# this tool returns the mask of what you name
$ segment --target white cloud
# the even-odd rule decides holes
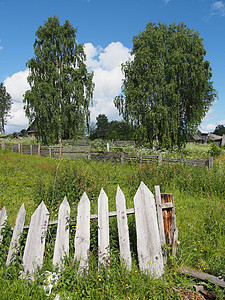
[[[225,5],[223,1],[218,1],[214,2],[211,6],[212,11],[212,15],[216,15],[225,16]]]
[[[14,101],[22,101],[23,99],[23,95],[25,92],[25,91],[29,89],[29,85],[27,82],[27,77],[29,73],[28,68],[27,70],[18,72],[12,75],[12,76],[5,79],[4,84],[7,90],[7,91],[12,97]]]
[[[131,58],[130,49],[126,48],[119,42],[111,42],[104,50],[100,47],[94,47],[91,43],[85,44],[85,50],[87,57],[87,66],[94,71],[94,77],[93,79],[95,83],[94,100],[94,106],[90,108],[91,114],[91,121],[96,122],[96,117],[100,114],[104,114],[111,120],[119,119],[119,115],[117,110],[114,105],[113,101],[116,96],[120,94],[123,76],[121,69],[121,63],[125,63],[129,59]]]
[[[94,78],[95,86],[93,102],[94,106],[90,108],[91,114],[91,121],[96,122],[96,117],[100,114],[106,114],[109,120],[120,119],[118,112],[113,103],[115,97],[120,94],[123,76],[121,69],[121,63],[124,63],[131,58],[130,49],[126,48],[119,42],[112,42],[104,49],[100,46],[95,47],[90,43],[85,44],[85,51],[87,59],[86,64],[89,70],[94,70]],[[6,127],[6,132],[9,133],[23,128],[27,128],[28,122],[23,109],[23,96],[26,90],[30,88],[27,82],[28,70],[24,70],[14,74],[10,77],[9,77],[4,81],[7,91],[12,97],[14,103],[13,104],[11,112],[11,116]]]
[[[12,75],[12,76],[5,79],[4,84],[8,93],[11,95],[13,103],[10,115],[11,115],[6,126],[5,127],[7,133],[10,133],[14,131],[19,131],[24,128],[27,128],[28,123],[28,119],[26,118],[25,113],[23,109],[24,104],[23,103],[23,95],[25,91],[29,89],[29,85],[27,82],[28,70],[24,70],[26,71],[21,71]]]

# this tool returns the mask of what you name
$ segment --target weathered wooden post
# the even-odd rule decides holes
[[[1,149],[4,150],[5,150],[5,143],[3,139],[1,139]]]
[[[208,161],[208,165],[209,169],[213,169],[213,156],[210,156]]]
[[[110,255],[109,250],[109,224],[108,203],[108,198],[106,194],[102,188],[98,199],[98,243],[99,255],[98,259],[99,263],[99,267],[102,264],[106,266],[110,265],[109,264]]]
[[[91,148],[89,148],[88,153],[87,159],[90,160],[91,160]]]
[[[60,206],[58,216],[58,224],[57,228],[55,246],[54,248],[53,263],[54,266],[58,265],[60,269],[63,267],[64,261],[64,257],[69,255],[69,225],[70,211],[70,207],[66,197],[65,197],[63,201]]]
[[[129,236],[128,222],[127,219],[126,208],[125,197],[118,185],[117,190],[116,199],[117,217],[118,231],[119,241],[119,245],[121,262],[127,270],[131,271],[131,264],[132,266],[131,259],[130,247]]]
[[[18,138],[18,153],[21,153],[21,149],[20,140]]]
[[[51,150],[51,146],[49,146],[49,157],[51,158],[52,155]]]
[[[23,143],[21,143],[20,146],[21,149],[20,150],[21,155],[23,152]]]
[[[161,247],[163,248],[163,253],[164,263],[168,262],[167,261],[167,254],[165,249],[164,248],[164,247],[166,244],[165,234],[164,227],[163,213],[162,208],[161,195],[160,190],[160,186],[155,186],[155,192],[156,198],[157,210],[158,222],[160,238]]]
[[[166,243],[167,245],[171,246],[172,251],[172,255],[175,256],[177,255],[178,235],[178,229],[176,225],[175,205],[174,204],[174,195],[172,194],[161,194],[161,199],[162,203],[164,206],[168,206],[168,208],[163,210],[164,227]]]
[[[31,219],[28,233],[25,247],[23,257],[24,274],[29,273],[33,273],[37,267],[41,267],[43,262],[43,258],[45,243],[46,236],[49,216],[49,213],[43,201],[41,203],[32,216]]]
[[[60,142],[59,156],[60,160],[62,157],[62,142]]]
[[[75,250],[74,259],[80,261],[79,267],[79,271],[80,273],[83,269],[88,267],[88,262],[90,246],[90,202],[85,192],[84,193],[78,205],[77,210],[77,215],[76,232],[74,240],[74,244]]]
[[[124,162],[124,152],[121,152],[121,164],[125,163]]]
[[[162,164],[162,153],[159,153],[158,158],[158,165],[161,166]]]
[[[19,240],[21,233],[22,233],[25,220],[26,211],[25,210],[24,204],[22,204],[18,213],[17,216],[13,232],[12,238],[11,240],[8,254],[6,263],[7,267],[11,262],[13,258],[14,254],[16,254],[18,250],[19,244]]]
[[[41,145],[42,144],[38,143],[38,155],[40,158],[41,154]]]
[[[164,273],[164,268],[160,237],[157,219],[155,202],[153,194],[142,181],[137,191],[134,198],[135,218],[136,222],[137,240],[137,248],[139,264],[140,270],[148,274],[158,278]]]
[[[32,149],[33,151],[32,144],[30,144],[30,145],[30,154],[32,157],[33,152]]]
[[[2,234],[1,236],[1,231],[2,231],[4,227],[6,222],[7,222],[7,215],[5,207],[3,207],[0,211],[0,246],[3,238]]]
[[[106,161],[106,151],[104,151],[104,161]]]
[[[142,153],[140,153],[139,158],[139,163],[142,164]]]

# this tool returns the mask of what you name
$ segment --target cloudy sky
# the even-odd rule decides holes
[[[121,71],[121,64],[129,59],[132,46],[132,37],[145,29],[145,25],[149,22],[174,23],[184,22],[190,28],[199,32],[203,40],[207,52],[206,59],[210,61],[213,74],[214,87],[218,92],[218,98],[203,121],[201,127],[202,131],[213,131],[216,125],[225,123],[225,1],[205,0],[116,0],[20,0],[0,0],[0,80],[14,99],[10,118],[6,127],[7,134],[27,127],[28,123],[23,110],[23,94],[29,87],[26,80],[28,73],[26,62],[34,56],[33,45],[37,29],[51,16],[57,15],[62,25],[68,19],[73,26],[78,28],[77,41],[84,44],[87,57],[86,63],[89,69],[94,71],[95,92],[94,97],[94,104],[91,110],[91,119],[94,123],[98,114],[102,113],[106,114],[109,120],[119,119],[118,113],[112,101],[120,92],[123,75]]]

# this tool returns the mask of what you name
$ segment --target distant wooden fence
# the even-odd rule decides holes
[[[166,261],[165,244],[171,245],[173,255],[176,255],[176,249],[178,238],[178,230],[176,224],[176,220],[173,194],[161,194],[159,185],[155,187],[157,210],[156,208],[154,196],[142,181],[134,197],[134,209],[126,209],[125,196],[118,186],[116,197],[116,206],[117,210],[114,212],[108,212],[108,197],[102,188],[98,200],[98,214],[94,215],[90,215],[90,202],[85,192],[77,206],[76,229],[74,241],[75,252],[74,259],[80,261],[79,268],[80,271],[88,267],[88,256],[90,249],[90,219],[98,219],[98,257],[99,265],[110,266],[109,221],[109,217],[117,216],[119,247],[121,263],[127,270],[131,270],[131,255],[130,248],[129,231],[127,219],[127,214],[135,214],[137,241],[137,249],[139,266],[140,270],[147,274],[159,277],[163,274]],[[69,238],[70,230],[69,226],[70,214],[70,205],[65,197],[59,208],[58,216],[58,220],[49,222],[49,213],[43,201],[32,215],[29,226],[24,226],[26,210],[22,204],[17,216],[9,249],[6,264],[7,266],[16,258],[15,254],[19,248],[19,238],[23,230],[29,229],[23,255],[23,260],[24,274],[29,273],[33,273],[37,267],[41,267],[43,263],[43,259],[47,229],[49,225],[57,225],[56,237],[53,258],[53,265],[62,268],[64,259],[69,253]],[[4,206],[0,213],[0,245],[2,241],[2,233],[7,220],[7,214]]]
[[[179,158],[168,158],[162,157],[162,154],[160,152],[158,156],[137,155],[133,155],[123,152],[92,151],[90,145],[68,146],[62,146],[62,144],[57,146],[42,146],[39,144],[23,144],[18,141],[18,145],[16,144],[12,144],[6,143],[2,138],[1,143],[1,150],[6,150],[7,149],[14,152],[22,153],[30,155],[36,155],[48,157],[64,158],[75,159],[89,159],[99,161],[115,161],[123,163],[127,161],[131,162],[135,161],[139,163],[152,162],[156,162],[160,165],[163,163],[181,163],[189,165],[195,165],[206,166],[212,169],[213,165],[213,157],[211,157],[207,160],[200,160]]]

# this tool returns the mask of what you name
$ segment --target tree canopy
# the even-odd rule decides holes
[[[169,25],[161,24],[148,23],[144,31],[133,38],[133,49],[131,53],[134,58],[126,62],[122,67],[125,77],[122,88],[122,93],[114,99],[115,105],[124,119],[134,124],[136,131],[136,138],[140,141],[148,141],[152,147],[154,139],[160,148],[172,148],[176,146],[181,147],[196,130],[198,126],[212,104],[216,95],[211,79],[212,74],[209,62],[204,60],[206,53],[203,45],[203,41],[198,32],[192,30],[182,23]]]
[[[96,127],[93,131],[92,129],[92,133],[90,136],[91,139],[102,138],[102,139],[113,140],[133,140],[134,136],[133,135],[133,130],[132,125],[124,121],[120,121],[114,120],[110,122],[108,120],[107,116],[104,114],[99,114],[96,118],[97,122],[96,123]]]
[[[225,126],[223,125],[217,125],[213,133],[221,136],[224,134],[225,134]]]
[[[6,133],[5,132],[5,126],[7,122],[7,118],[11,109],[12,104],[11,95],[8,93],[7,92],[5,87],[2,82],[1,84],[0,82],[0,132]]]
[[[88,72],[85,63],[86,58],[83,45],[76,42],[76,36],[77,30],[66,19],[65,24],[61,25],[57,16],[48,19],[44,24],[44,26],[40,26],[37,31],[34,46],[34,57],[29,60],[27,64],[30,72],[28,79],[31,89],[25,93],[24,99],[26,116],[28,116],[30,123],[35,120],[37,127],[37,136],[42,142],[46,144],[58,142],[60,139],[77,138],[78,135],[83,135],[89,126],[90,116],[89,107],[92,102],[94,85],[92,81],[93,77],[93,72]]]

